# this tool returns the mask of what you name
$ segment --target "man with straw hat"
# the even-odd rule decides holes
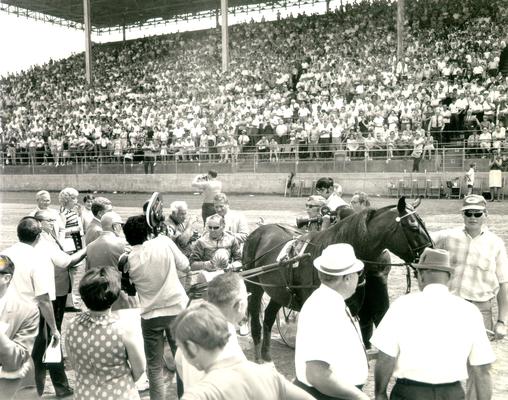
[[[300,312],[297,330],[295,355],[296,385],[301,387],[318,399],[354,399],[365,400],[370,399],[361,389],[366,381],[368,374],[368,362],[358,323],[353,318],[345,302],[356,290],[359,274],[363,269],[363,263],[356,258],[353,247],[348,244],[341,243],[329,245],[313,262],[321,282],[320,287],[314,291],[304,304]]]
[[[371,339],[371,343],[379,349],[379,354],[375,369],[375,400],[388,399],[387,387],[392,375],[397,379],[390,396],[390,400],[413,399],[423,400],[430,399],[465,399],[465,393],[460,381],[467,379],[469,373],[479,400],[490,399],[492,394],[490,370],[490,364],[496,360],[485,330],[480,312],[474,305],[450,293],[447,286],[454,269],[450,265],[450,256],[447,250],[427,248],[423,253],[418,264],[414,265],[420,292],[409,294],[398,299],[392,304]]]

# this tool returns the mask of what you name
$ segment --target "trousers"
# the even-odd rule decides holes
[[[177,348],[176,343],[171,333],[170,327],[176,316],[162,316],[148,319],[141,318],[141,325],[144,344],[145,355],[147,364],[147,374],[149,382],[149,391],[151,400],[165,400],[165,385],[163,371],[164,337],[165,335],[174,357]],[[177,375],[177,390],[179,398],[183,393],[183,384]]]
[[[465,394],[460,382],[456,382],[443,384],[431,384],[409,380],[410,379],[397,379],[390,395],[390,400],[461,400],[465,399]]]
[[[41,397],[44,391],[46,376],[46,371],[49,371],[50,377],[54,387],[57,396],[70,390],[69,383],[65,371],[63,357],[61,363],[44,364],[42,361],[44,354],[49,343],[49,339],[48,334],[49,328],[41,312],[39,326],[39,331],[34,343],[32,351],[32,357],[34,364],[35,382],[38,393]],[[61,331],[61,326],[63,318],[63,313],[67,296],[58,296],[53,302],[53,307],[58,330]]]

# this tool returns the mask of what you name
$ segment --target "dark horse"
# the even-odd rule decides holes
[[[250,294],[248,311],[251,318],[251,330],[254,342],[256,360],[271,361],[270,348],[271,330],[279,310],[283,305],[299,312],[305,301],[320,284],[317,273],[311,262],[329,245],[335,243],[348,243],[352,245],[358,258],[365,261],[376,261],[386,248],[409,264],[416,262],[424,248],[432,245],[432,241],[423,223],[414,210],[418,205],[419,201],[412,205],[406,203],[403,196],[396,206],[389,206],[379,209],[367,209],[347,217],[324,231],[307,233],[301,236],[299,231],[291,227],[277,224],[262,225],[249,235],[243,249],[243,264],[246,270],[274,263],[281,250],[288,241],[297,237],[297,241],[307,243],[305,253],[310,253],[310,257],[304,258],[296,267],[290,266],[258,275],[246,281]],[[261,345],[261,325],[259,319],[262,294],[267,293],[271,299],[265,311],[263,327],[263,340]],[[357,314],[363,301],[362,288],[347,302],[351,309]]]

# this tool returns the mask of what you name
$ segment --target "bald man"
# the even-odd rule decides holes
[[[86,266],[87,270],[94,267],[105,266],[110,265],[117,266],[120,255],[124,253],[126,248],[127,244],[124,238],[122,229],[123,223],[121,216],[114,212],[111,211],[106,213],[102,216],[100,221],[102,230],[99,234],[98,238],[88,245],[88,255],[86,261]]]

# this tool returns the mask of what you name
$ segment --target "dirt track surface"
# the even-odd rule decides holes
[[[239,195],[230,197],[231,208],[243,211],[249,222],[250,226],[253,230],[261,216],[266,223],[279,222],[294,224],[296,216],[305,214],[304,208],[305,198],[284,198],[280,196],[263,196]],[[20,218],[35,208],[34,192],[0,193],[0,250],[9,246],[16,241],[16,225]],[[462,218],[459,213],[461,200],[435,200],[425,199],[417,210],[425,222],[429,232],[461,225]],[[492,369],[494,400],[504,400],[508,391],[508,339],[492,343],[498,358]],[[107,193],[101,194],[111,199],[115,209],[124,218],[141,213],[141,207],[144,201],[148,199],[150,194],[140,194]],[[278,370],[290,379],[294,379],[294,352],[281,342],[275,326],[272,337],[272,356]],[[501,237],[508,247],[508,202],[498,203],[489,203],[489,228]],[[389,291],[392,300],[404,294],[406,287],[405,268],[393,267],[389,279]],[[197,217],[201,215],[201,199],[200,195],[164,193],[164,201],[167,210],[171,201],[184,199],[189,204],[190,212]],[[248,336],[239,338],[248,358],[253,359],[251,340]],[[380,207],[396,203],[396,199],[382,198],[371,198],[374,207]],[[365,390],[373,399],[373,373],[374,361],[370,362],[370,376]],[[175,384],[168,381],[169,388],[168,399],[176,399]],[[53,388],[49,380],[44,398],[52,398]],[[52,207],[56,208],[57,194],[52,192]],[[148,392],[142,392],[142,399],[149,399]],[[74,377],[73,371],[68,371],[72,384]],[[63,331],[65,331],[65,322],[70,317],[66,314]],[[413,290],[416,290],[416,282],[413,282]]]

